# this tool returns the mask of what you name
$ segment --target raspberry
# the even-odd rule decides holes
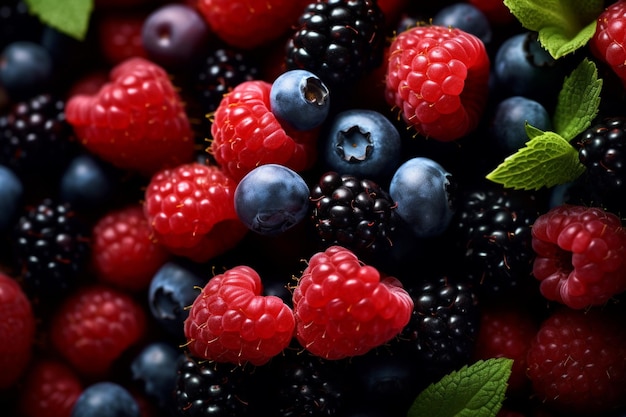
[[[263,164],[274,163],[283,165],[297,172],[304,171],[312,166],[316,157],[316,148],[317,130],[298,132],[284,129],[271,111],[270,102],[271,84],[264,81],[255,80],[242,82],[223,98],[214,114],[211,132],[213,138],[209,151],[225,172],[237,181],[254,168]]]
[[[624,85],[626,85],[626,67],[623,65],[626,60],[626,2],[622,1],[616,1],[605,9],[597,18],[595,31],[589,42],[590,50],[595,57],[609,66],[613,72],[617,75]]]
[[[72,125],[77,136],[88,150],[105,160],[121,168],[135,171],[148,176],[159,170],[192,160],[194,151],[194,143],[192,131],[179,96],[163,68],[141,57],[135,57],[126,60],[114,67],[109,74],[110,81],[101,87],[97,94],[91,96],[83,95],[72,96],[68,101],[66,107],[66,115],[68,122]]]
[[[123,13],[116,10],[102,12],[95,23],[99,45],[105,60],[112,65],[117,65],[128,59],[135,57],[147,58],[147,54],[143,46],[141,34],[144,20],[146,19],[147,13],[142,10],[131,12],[127,11]]]
[[[82,287],[65,298],[52,318],[50,329],[50,335],[53,347],[68,361],[77,372],[83,375],[98,377],[104,376],[112,364],[128,349],[139,342],[145,332],[146,318],[144,311],[134,299],[121,291],[99,284]]]
[[[402,287],[400,281],[393,277],[382,278],[377,268],[363,264],[353,252],[341,246],[331,246],[326,251],[317,253],[312,256],[293,293],[293,301],[296,324],[296,336],[301,345],[313,354],[328,359],[338,359],[361,355],[387,342],[397,335],[409,321],[413,310],[413,301],[410,296]]]
[[[144,212],[157,242],[165,247],[172,253],[200,262],[206,261],[231,249],[241,240],[248,230],[238,218],[234,206],[234,194],[237,184],[216,166],[209,166],[198,163],[189,163],[170,169],[164,169],[153,176],[145,192]]]
[[[532,247],[536,254],[533,266],[533,274],[540,282],[540,291],[547,299],[557,301],[575,309],[581,309],[589,306],[603,304],[613,296],[626,290],[626,232],[622,227],[620,219],[615,215],[599,208],[571,205],[561,205],[538,217],[532,228]]]
[[[199,0],[197,4],[198,10],[203,16],[217,36],[231,46],[238,48],[249,49],[267,44],[285,34],[295,22],[304,6],[312,0],[249,0],[245,2],[234,2],[230,0]]]
[[[615,407],[626,405],[626,333],[621,319],[607,312],[591,309],[590,311],[574,310],[564,307],[547,318],[541,325],[538,332],[532,342],[527,355],[528,373],[534,392],[540,399],[555,409],[580,415],[599,415]]]
[[[261,279],[257,272],[248,266],[241,265],[232,268],[210,279],[192,305],[184,325],[185,335],[188,341],[188,348],[192,355],[218,362],[228,362],[236,364],[251,363],[255,365],[262,365],[285,349],[292,340],[295,324],[292,310],[277,296],[263,296]]]
[[[61,360],[47,358],[38,360],[29,370],[26,376],[23,389],[18,402],[22,417],[70,417],[75,403],[83,390],[82,382],[74,370]]]
[[[397,35],[390,46],[386,82],[386,98],[388,103],[399,110],[405,122],[420,134],[441,141],[452,141],[460,138],[476,128],[485,107],[488,94],[488,86],[490,63],[485,46],[479,38],[459,29],[431,25],[413,27]]]
[[[92,237],[92,261],[97,275],[102,282],[114,285],[120,288],[135,291],[147,289],[155,273],[169,259],[169,252],[162,246],[152,241],[151,229],[140,204],[132,204],[109,213],[100,219],[93,228]]]
[[[529,381],[526,372],[527,365],[526,358],[531,342],[538,330],[538,325],[526,306],[519,306],[515,304],[500,304],[481,307],[481,317],[478,334],[475,346],[474,359],[485,359],[503,357],[513,359],[512,373],[508,381],[508,394],[522,394],[529,386]]]
[[[21,377],[31,359],[35,333],[35,319],[30,301],[18,283],[10,277],[0,272],[0,370],[0,389],[8,388]]]

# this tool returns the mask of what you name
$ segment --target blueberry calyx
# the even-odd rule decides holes
[[[323,84],[319,78],[315,77],[306,77],[303,82],[301,88],[302,93],[304,98],[308,103],[315,104],[320,107],[325,105],[328,99],[329,95],[329,91],[327,87]]]
[[[357,163],[366,160],[371,154],[373,150],[373,143],[370,133],[362,131],[358,126],[353,126],[348,129],[339,131],[336,149],[340,157],[351,163]]]

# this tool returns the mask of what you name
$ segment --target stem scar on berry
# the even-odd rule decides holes
[[[307,101],[312,104],[316,104],[319,106],[324,106],[329,96],[329,91],[326,86],[322,83],[320,79],[315,77],[308,77],[303,85],[302,89],[303,95]]]
[[[369,132],[364,132],[357,126],[353,126],[346,130],[339,131],[336,149],[338,154],[348,162],[357,162],[366,160],[371,154],[373,150],[373,142]]]

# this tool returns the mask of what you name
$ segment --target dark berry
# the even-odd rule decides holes
[[[38,43],[25,41],[16,41],[6,46],[0,55],[0,82],[13,101],[20,101],[25,100],[37,94],[46,92],[50,89],[54,70],[53,61],[48,50]]]
[[[58,203],[50,199],[46,199],[36,204],[28,207],[18,220],[15,231],[14,248],[17,262],[27,291],[31,296],[52,301],[58,300],[59,295],[66,294],[78,284],[79,276],[89,255],[89,235],[81,221],[68,203]]]
[[[88,386],[77,399],[72,411],[71,417],[140,417],[140,409],[137,402],[128,390],[118,383],[106,381],[101,381]]]
[[[19,178],[8,168],[0,165],[0,232],[6,231],[13,225],[21,205],[24,192],[24,188]]]
[[[376,183],[368,179],[363,179],[350,175],[343,175],[332,171],[324,174],[311,190],[310,198],[312,205],[312,220],[318,237],[323,246],[339,245],[354,251],[365,258],[380,252],[385,253],[392,244],[392,235],[397,222],[396,208],[394,202],[386,191]]]
[[[486,44],[490,43],[492,36],[492,32],[491,25],[486,15],[478,8],[470,3],[461,2],[457,2],[440,9],[433,17],[432,24],[447,27],[452,27],[461,29],[476,36]]]
[[[180,355],[180,351],[172,345],[162,342],[154,342],[144,347],[135,357],[130,365],[132,374],[132,379],[139,383],[142,392],[154,402],[160,410],[171,411],[174,407],[174,399],[177,375],[177,365]]]
[[[385,39],[384,16],[375,0],[324,0],[310,3],[299,18],[295,33],[288,40],[286,48],[286,69],[305,69],[319,76],[331,90],[345,88],[366,73],[379,66],[382,62]]]

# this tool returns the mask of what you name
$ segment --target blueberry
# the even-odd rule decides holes
[[[392,177],[389,190],[391,196],[397,204],[397,213],[418,238],[434,237],[443,233],[449,225],[454,213],[454,208],[452,203],[451,186],[452,175],[445,170],[440,164],[431,159],[424,157],[415,157],[403,163],[396,171]]]
[[[321,156],[328,169],[343,174],[348,174],[360,177],[368,178],[381,183],[388,179],[399,164],[401,159],[401,137],[395,126],[382,114],[376,111],[364,109],[352,109],[338,113],[330,122],[328,128],[320,138]]]
[[[258,167],[249,172],[238,184],[234,192],[235,209],[240,220],[251,230],[262,235],[274,236],[282,233],[299,223],[306,217],[309,209],[309,189],[303,178],[296,172],[284,166],[276,164],[266,164]]]
[[[141,413],[138,404],[127,389],[115,382],[101,381],[88,386],[81,394],[76,401],[72,410],[71,417],[140,417]]]
[[[472,4],[471,3],[454,3],[439,10],[433,17],[432,22],[435,25],[458,28],[477,37],[486,44],[491,41],[492,31],[490,23],[487,17],[482,11]]]
[[[24,190],[22,182],[14,172],[8,168],[0,165],[0,231],[8,230],[9,227],[13,225],[20,207]]]
[[[96,208],[106,203],[111,197],[115,187],[111,169],[101,161],[88,154],[79,155],[72,159],[62,175],[60,183],[60,194],[63,199],[71,203],[78,208]]]
[[[204,47],[208,43],[210,31],[208,25],[199,13],[192,7],[182,4],[167,4],[158,8],[148,15],[142,27],[142,44],[148,56],[156,63],[169,69],[178,70],[189,66],[196,57],[202,56]]]
[[[53,61],[48,51],[41,45],[35,42],[23,41],[16,41],[6,46],[0,57],[0,82],[10,97],[15,101],[21,101],[29,98],[48,89],[51,83],[53,75]]]
[[[270,95],[270,107],[273,114],[281,123],[286,124],[294,129],[304,131],[319,127],[325,120],[329,112],[330,102],[329,90],[317,75],[305,70],[295,69],[286,72],[277,77],[272,84]]]
[[[522,148],[529,139],[525,126],[526,122],[535,127],[543,131],[547,131],[552,129],[551,117],[545,107],[540,103],[534,100],[520,96],[513,96],[504,99],[497,104],[490,126],[490,134],[497,147],[501,149],[507,155],[511,154]]]
[[[144,393],[155,402],[158,407],[163,410],[169,409],[171,410],[173,406],[177,375],[177,364],[180,354],[176,348],[169,344],[162,342],[154,342],[144,347],[134,359],[131,363],[132,379],[140,382]]]
[[[547,50],[542,47],[535,32],[528,31],[508,37],[498,49],[493,62],[494,87],[498,93],[505,96],[518,95],[533,99],[542,102],[551,98],[560,90],[564,73],[562,63],[553,58]]]
[[[184,340],[183,328],[185,319],[189,316],[187,307],[191,305],[198,295],[197,287],[203,287],[206,282],[192,271],[173,262],[167,262],[157,272],[151,281],[148,291],[148,303],[152,315],[162,328],[177,340]]]

